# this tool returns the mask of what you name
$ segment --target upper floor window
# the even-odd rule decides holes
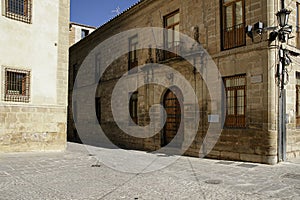
[[[233,48],[245,45],[245,8],[244,10],[245,4],[245,0],[222,0],[222,50],[224,50]]]
[[[29,23],[31,23],[31,16],[32,0],[5,0],[5,16],[9,18],[24,22]]]
[[[246,76],[244,75],[237,75],[239,76],[225,77],[224,80],[226,95],[226,116],[225,125],[226,127],[237,128],[241,128],[246,126],[245,114],[246,110]]]
[[[172,31],[168,31],[166,35],[165,33],[165,45],[166,49],[168,49],[173,52],[166,52],[165,59],[167,59],[176,56],[176,54],[179,50],[180,40],[179,29],[180,19],[180,15],[179,11],[177,11],[175,12],[170,14],[164,17],[164,25],[166,29],[170,30]]]
[[[138,66],[137,50],[138,44],[138,36],[136,35],[130,38],[129,39],[129,47],[128,64],[128,70],[130,70]]]
[[[13,69],[6,68],[5,71],[5,90],[4,99],[5,101],[20,102],[28,103],[29,102],[30,92],[30,71]]]
[[[89,35],[89,30],[83,29],[81,31],[81,37],[82,39]]]

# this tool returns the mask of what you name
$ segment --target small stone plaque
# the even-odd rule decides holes
[[[258,83],[262,83],[263,81],[262,75],[253,75],[255,76],[251,76],[251,83],[253,84]]]

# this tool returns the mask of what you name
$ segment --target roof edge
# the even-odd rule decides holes
[[[97,29],[97,27],[88,25],[82,24],[75,22],[70,22],[70,25],[76,25],[84,27],[89,28]]]
[[[73,48],[78,45],[86,41],[85,39],[91,36],[92,35],[97,34],[98,31],[105,30],[107,26],[109,26],[113,23],[115,23],[129,15],[130,15],[135,12],[138,7],[147,5],[147,3],[149,3],[153,1],[154,0],[141,0],[131,6],[121,13],[108,21],[100,26],[94,31],[89,35],[73,45],[74,46],[70,46]]]

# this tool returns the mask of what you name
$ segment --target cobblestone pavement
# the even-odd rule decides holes
[[[0,154],[0,199],[121,199],[137,200],[146,199],[265,199],[300,199],[300,160],[283,163],[273,166],[249,163],[235,162],[194,158],[186,157],[182,157],[173,164],[161,170],[150,173],[142,174],[132,174],[119,172],[109,168],[98,162],[94,156],[89,154],[83,145],[68,143],[67,151],[59,153],[27,153],[5,154]]]

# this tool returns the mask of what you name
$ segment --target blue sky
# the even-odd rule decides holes
[[[125,10],[131,6],[132,5],[139,1],[140,0],[71,0],[71,21],[79,23],[98,27],[117,15],[117,9],[121,12]]]

